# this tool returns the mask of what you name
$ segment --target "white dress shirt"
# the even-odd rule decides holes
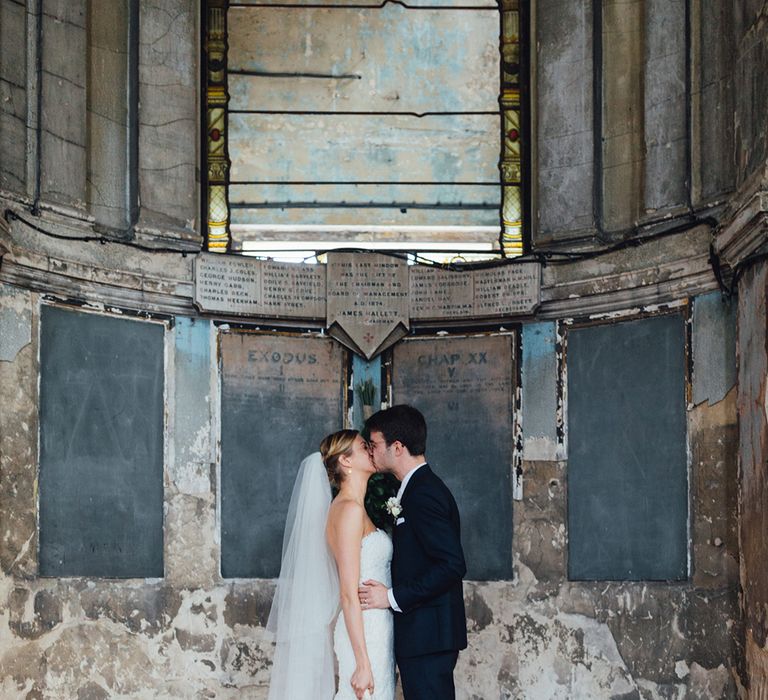
[[[422,462],[422,463],[413,468],[406,474],[401,483],[396,496],[397,500],[400,502],[403,494],[408,483],[411,478],[416,471],[427,464],[427,462]],[[395,599],[391,587],[387,591],[388,600],[392,609],[397,612],[402,612]]]

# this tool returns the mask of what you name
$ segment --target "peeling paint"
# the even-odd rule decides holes
[[[705,400],[712,404],[720,402],[736,383],[736,304],[725,301],[719,291],[698,297],[694,300],[692,324],[693,380],[693,403],[698,404]]]
[[[0,289],[0,362],[10,362],[14,360],[19,351],[31,343],[32,325],[32,317],[30,301],[30,296],[28,292],[3,285]]]
[[[522,370],[521,374],[522,390],[523,458],[527,460],[553,460],[559,458],[556,420],[558,364],[556,351],[557,339],[557,328],[554,322],[524,324],[522,331]]]
[[[653,314],[684,307],[688,304],[686,300],[682,300],[663,304],[653,304],[640,307],[630,308],[604,313],[589,314],[589,320],[618,320],[643,314]]]
[[[172,433],[169,437],[175,446],[173,463],[170,470],[173,483],[180,492],[188,494],[205,494],[210,492],[213,457],[212,452],[210,402],[210,369],[211,365],[210,348],[210,321],[177,317],[174,332],[175,345],[173,349],[176,381]]]
[[[460,655],[456,676],[459,700],[565,699],[680,700],[745,697],[743,665],[749,659],[751,693],[767,693],[764,479],[768,372],[764,365],[766,321],[760,306],[765,276],[743,278],[739,350],[744,363],[737,409],[731,368],[730,320],[715,309],[717,294],[696,297],[693,314],[694,405],[689,412],[692,577],[677,583],[568,582],[567,484],[563,317],[578,312],[607,322],[686,305],[688,296],[716,286],[706,257],[712,236],[707,225],[594,260],[544,268],[543,307],[549,320],[522,324],[521,410],[524,490],[514,508],[514,580],[465,583],[470,647]],[[14,258],[5,257],[3,275],[18,275],[34,289],[87,300],[87,307],[104,313],[179,313],[167,343],[164,579],[160,580],[40,579],[37,575],[37,293],[0,285],[0,641],[0,697],[34,699],[266,698],[274,644],[264,630],[274,590],[273,580],[221,580],[219,565],[216,351],[212,320],[193,317],[191,259],[45,237],[18,222],[13,225]],[[197,65],[196,6],[188,0],[140,1],[139,171],[142,199],[136,239],[200,244],[190,224],[199,214],[189,145],[195,142]],[[592,123],[591,3],[543,3],[538,9],[542,165],[540,231],[558,246],[572,236],[579,244],[593,234],[592,130],[573,130],[573,123]],[[741,168],[746,167],[744,144],[734,149],[727,108],[718,110],[712,95],[725,88],[719,65],[705,65],[714,70],[701,98],[715,135],[699,135],[706,152],[739,152]],[[45,227],[75,236],[93,232],[86,214],[43,202]],[[56,36],[82,38],[85,1],[55,4],[63,16]],[[738,139],[766,142],[764,124],[746,124],[752,93],[739,96]],[[714,158],[704,173],[706,196],[729,190],[733,183],[721,177],[727,159]],[[737,430],[741,431],[743,551],[738,536]],[[72,173],[77,190],[86,170],[57,157],[54,166]],[[582,90],[561,90],[574,74],[589,77]],[[739,602],[739,565],[744,585],[747,632]],[[651,192],[666,194],[659,180]],[[24,162],[12,166],[23,176]],[[0,135],[5,148],[10,131]]]

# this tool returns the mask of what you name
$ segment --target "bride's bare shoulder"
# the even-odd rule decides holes
[[[329,511],[326,531],[329,536],[333,538],[341,533],[351,534],[355,533],[359,530],[361,534],[365,524],[366,513],[363,506],[354,500],[337,496],[332,503]]]
[[[359,519],[361,523],[365,515],[365,508],[358,502],[352,499],[337,496],[331,504],[329,512],[329,520],[339,521],[340,520],[345,522]]]

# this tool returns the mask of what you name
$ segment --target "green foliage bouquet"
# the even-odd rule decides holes
[[[376,392],[376,388],[372,379],[368,378],[363,382],[359,382],[356,387],[356,393],[362,405],[371,406],[374,404]]]
[[[389,473],[379,472],[369,478],[365,501],[365,506],[369,516],[373,522],[378,528],[390,530],[393,524],[392,518],[386,509],[386,503],[388,499],[396,495],[399,488],[400,483],[394,475]]]

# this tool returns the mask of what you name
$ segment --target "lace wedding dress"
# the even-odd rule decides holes
[[[395,670],[393,628],[392,612],[388,609],[363,610],[363,619],[367,651],[371,664],[374,683],[373,700],[394,700]],[[383,583],[389,587],[391,583],[390,564],[392,556],[392,543],[389,536],[382,530],[378,529],[363,538],[361,545],[360,580],[374,579]],[[349,680],[357,667],[342,611],[338,617],[334,632],[334,648],[339,666],[339,690],[334,700],[357,700]]]

